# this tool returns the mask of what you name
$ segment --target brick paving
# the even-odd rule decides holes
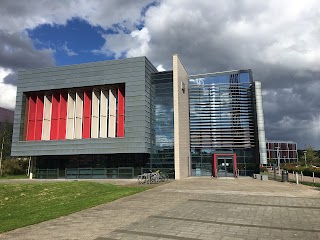
[[[255,180],[250,178],[230,179],[215,179],[203,177],[204,178],[190,178],[178,181],[174,181],[132,196],[53,220],[1,234],[0,239],[83,239],[106,240],[120,239],[124,240],[135,239],[147,240],[184,239],[188,240],[199,239],[293,239],[320,239],[320,191],[309,187],[280,182]]]

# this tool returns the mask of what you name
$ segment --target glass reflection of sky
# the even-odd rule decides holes
[[[216,84],[228,84],[229,86],[230,79],[229,81],[230,76],[231,75],[227,74],[226,75],[212,76],[209,75],[205,77],[201,77],[197,78],[198,77],[193,77],[189,79],[189,84],[192,85],[197,85]],[[240,73],[239,76],[239,82],[242,83],[250,83],[250,78],[249,73],[245,72],[246,73]]]
[[[222,140],[217,140],[223,136],[228,140],[233,134],[234,129],[240,129],[242,138],[242,143],[249,147],[251,135],[250,134],[252,123],[251,87],[252,81],[249,71],[248,72],[229,73],[218,75],[203,75],[191,76],[189,82],[190,123],[191,146],[202,146],[201,149],[211,146],[210,148],[220,146],[215,144],[216,141],[219,141],[223,148]],[[216,136],[217,129],[224,129],[218,132],[220,133]],[[238,132],[236,137],[240,137]],[[231,143],[232,145],[237,143]]]
[[[153,149],[150,156],[149,168],[174,168],[174,124],[173,101],[173,71],[162,72],[158,73],[153,76],[154,82],[155,92],[154,103],[154,108],[155,116],[153,122],[153,127],[155,138]]]
[[[174,142],[174,131],[173,127],[174,123],[173,106],[173,89],[172,72],[164,73],[158,75],[155,79],[155,120],[154,124],[155,136],[155,141],[156,149],[160,150],[165,147],[166,148],[170,147],[173,148]]]

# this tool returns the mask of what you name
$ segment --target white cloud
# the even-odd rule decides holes
[[[106,34],[103,36],[106,41],[103,47],[99,50],[95,50],[94,52],[107,55],[109,56],[114,54],[116,59],[123,57],[130,57],[145,56],[149,54],[149,46],[148,44],[150,40],[150,36],[147,29],[145,27],[140,30],[135,30],[130,33],[126,33],[122,32],[118,34]]]
[[[76,56],[79,54],[75,52],[71,49],[69,47],[68,49],[67,43],[66,41],[62,46],[62,50],[64,50],[67,55],[70,56]]]
[[[130,37],[131,37],[131,41],[134,42],[134,46],[130,49],[128,51],[126,55],[128,57],[144,56],[149,54],[150,49],[149,46],[150,37],[147,27],[146,29],[145,27],[140,30],[136,30],[131,32]]]
[[[180,53],[188,61],[209,55],[213,61],[218,62],[222,65],[248,66],[252,61],[270,64],[278,64],[290,68],[303,67],[312,70],[319,70],[320,50],[318,42],[319,36],[316,32],[320,23],[320,5],[318,1],[269,1],[265,2],[259,1],[204,1],[198,2],[185,0],[169,1],[161,1],[160,6],[151,8],[146,14],[145,23],[151,37],[150,48],[150,57],[157,62],[169,53]],[[220,58],[216,59],[217,54]]]
[[[15,108],[16,90],[16,86],[11,85],[9,84],[5,84],[4,82],[4,78],[12,72],[11,70],[3,68],[0,67],[0,93],[1,91],[0,98],[0,107],[2,107],[8,109],[13,109]]]
[[[10,33],[0,30],[0,67],[9,68],[13,70],[20,69],[46,67],[54,65],[53,53],[51,49],[47,49],[37,50],[34,46],[30,38],[24,32],[18,33]]]
[[[109,1],[99,0],[90,1],[84,0],[67,0],[69,1],[59,0],[52,1],[44,0],[37,0],[21,1],[1,0],[0,17],[0,29],[12,32],[18,32],[28,28],[32,29],[41,24],[64,24],[73,17],[78,17],[87,20],[90,24],[105,27],[110,27],[114,24],[121,23],[127,27],[132,28],[135,24],[139,24],[141,20],[141,11],[144,6],[148,5],[151,1],[146,0],[130,1],[108,0]]]
[[[161,64],[156,67],[159,72],[166,71]]]

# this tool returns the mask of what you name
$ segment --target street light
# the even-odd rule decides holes
[[[279,153],[280,147],[278,147],[280,146],[276,147],[277,152],[278,166],[279,176],[280,174],[280,151]]]
[[[306,156],[307,152],[306,150],[303,151],[305,160],[305,166],[307,166]]]

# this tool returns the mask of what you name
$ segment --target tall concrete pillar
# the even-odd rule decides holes
[[[189,119],[189,108],[188,79],[188,75],[186,70],[182,64],[177,54],[173,55],[173,88],[174,110],[174,153],[175,175],[175,179],[180,179],[185,178],[191,175],[190,152],[190,142]]]
[[[257,122],[258,132],[259,148],[260,160],[260,164],[267,164],[266,142],[265,135],[264,122],[264,118],[262,102],[262,97],[261,82],[257,81],[255,81],[255,90],[256,102]]]

